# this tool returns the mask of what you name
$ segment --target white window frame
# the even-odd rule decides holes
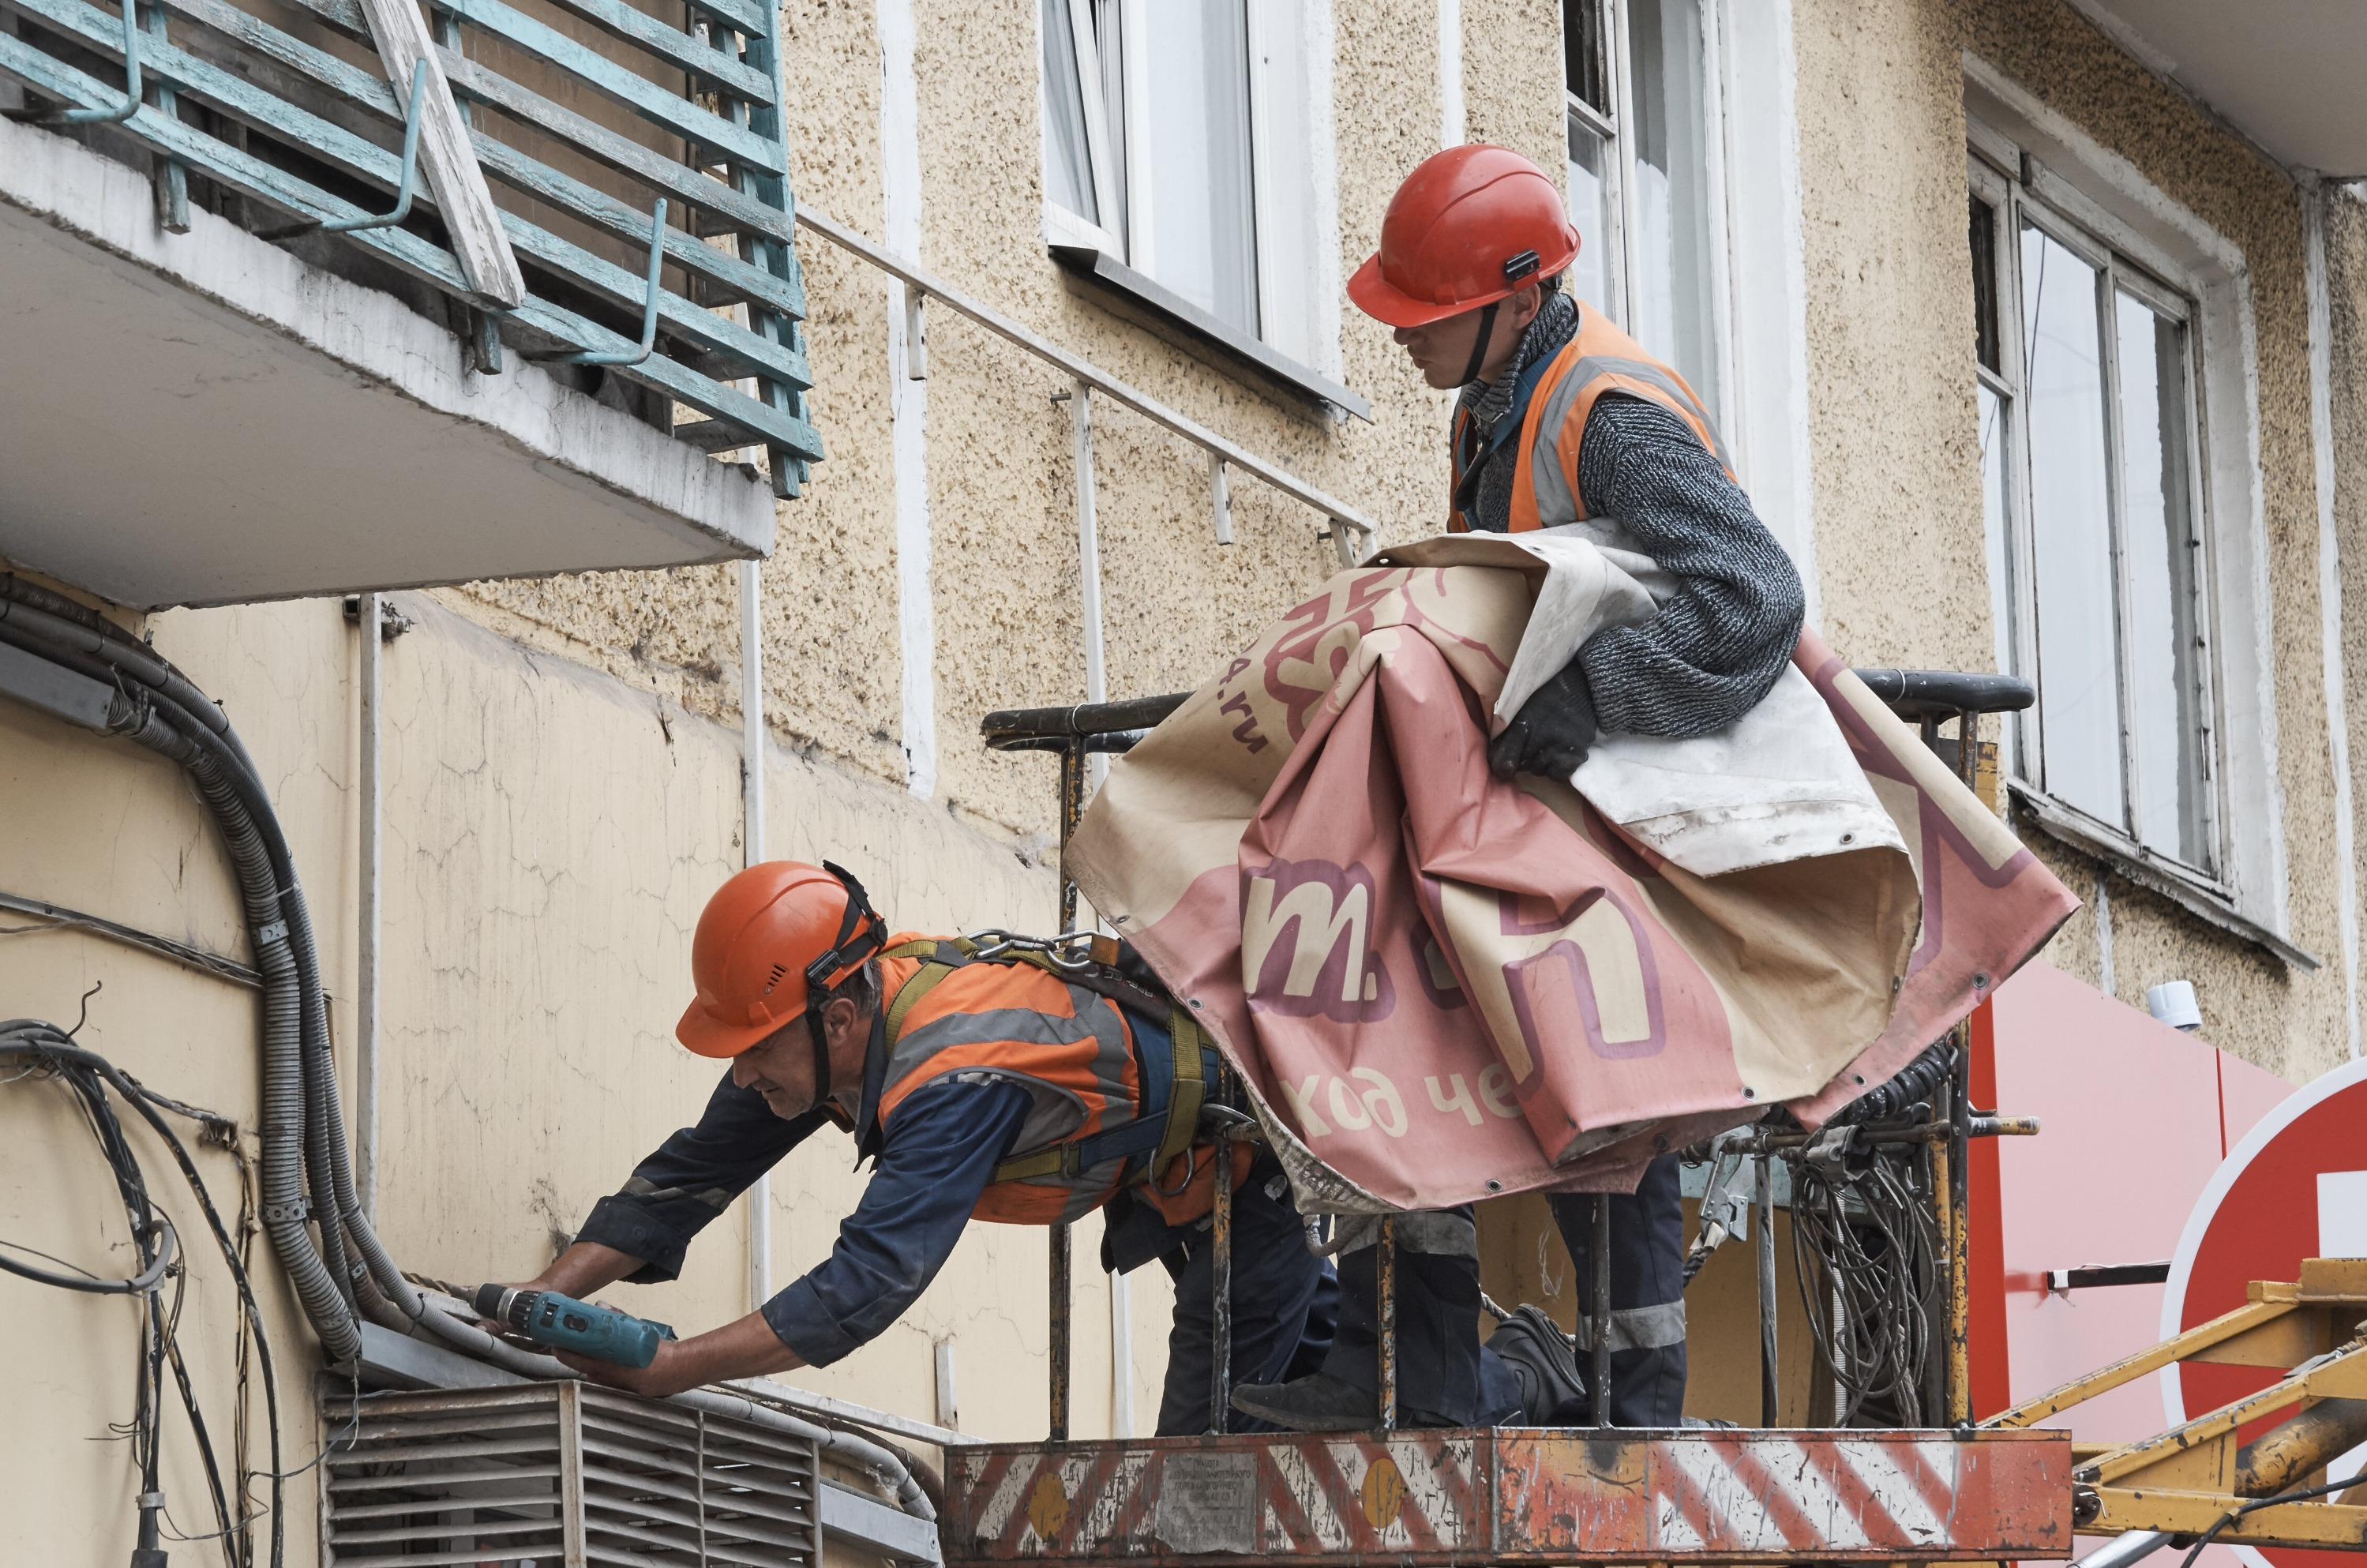
[[[1342,373],[1337,191],[1331,102],[1331,0],[1243,0],[1247,25],[1252,245],[1257,287],[1258,342],[1334,380]],[[1079,63],[1080,89],[1099,222],[1069,210],[1047,192],[1042,207],[1045,236],[1053,244],[1092,248],[1158,282],[1157,244],[1147,207],[1138,209],[1126,198],[1145,186],[1145,152],[1158,130],[1149,122],[1147,51],[1126,47],[1127,39],[1142,36],[1149,6],[1181,0],[1054,0],[1067,6]],[[1048,176],[1054,158],[1048,96],[1039,77],[1043,52],[1038,41],[1041,161]],[[1120,41],[1115,62],[1100,46],[1096,17],[1116,23]],[[1116,97],[1124,125],[1111,119],[1111,98]],[[1123,130],[1123,159],[1116,145]]]
[[[1607,300],[1595,301],[1615,324],[1627,328],[1641,312],[1637,286],[1642,268],[1632,197],[1637,187],[1634,138],[1625,132],[1635,120],[1629,0],[1600,0],[1604,22],[1603,51],[1611,109],[1607,115],[1581,98],[1564,73],[1564,108],[1610,145],[1606,181],[1612,234],[1581,234],[1582,244],[1604,245],[1609,263],[1605,269]],[[1734,278],[1727,165],[1730,153],[1727,108],[1728,87],[1725,61],[1729,6],[1726,0],[1663,0],[1664,4],[1693,6],[1700,15],[1703,46],[1704,138],[1709,244],[1712,356],[1717,381],[1710,410],[1722,433],[1737,428]],[[1646,350],[1666,358],[1670,345],[1646,343]],[[1561,26],[1569,26],[1571,0],[1560,7]]]
[[[2199,750],[2207,866],[2191,863],[2045,791],[2043,733],[2037,708],[2014,717],[2011,774],[2017,788],[2077,818],[2084,835],[2101,842],[2123,860],[2157,860],[2163,869],[2225,901],[2233,896],[2220,871],[2226,864],[2223,769],[2217,743],[2218,669],[2213,605],[2209,484],[2203,456],[2209,439],[2200,392],[2203,380],[2196,301],[2032,189],[2018,172],[1996,167],[1976,146],[1967,167],[1972,194],[1996,213],[1995,278],[2000,367],[1976,367],[1978,379],[2011,410],[2003,429],[2007,582],[2002,588],[2013,671],[2040,672],[2033,477],[2027,459],[2029,415],[2020,234],[2025,222],[2098,270],[2110,300],[2125,292],[2185,329],[2187,348],[2188,486],[2201,559],[2195,569],[2195,614],[2204,665],[2195,701],[2205,743]],[[2135,612],[2126,560],[2123,405],[2117,349],[2101,354],[2109,550],[2116,597],[2112,605],[2123,805],[2131,822],[2142,821],[2144,787],[2135,756],[2138,723],[2132,666],[2137,655],[2125,640]]]
[[[2197,619],[2206,636],[2202,721],[2210,727],[2208,801],[2220,863],[2209,873],[2156,851],[2044,792],[2022,762],[2035,728],[2033,719],[2002,726],[2003,769],[2016,801],[2045,830],[2207,921],[2269,948],[2288,962],[2313,969],[2318,961],[2290,942],[2282,788],[2279,778],[2273,615],[2259,452],[2256,332],[2248,266],[2239,246],[2151,184],[2142,173],[1975,55],[1964,58],[1969,147],[1968,197],[1988,179],[2020,194],[2008,211],[2028,210],[2046,232],[2088,256],[2117,258],[2124,281],[2149,282],[2148,303],[2185,302],[2194,416],[2193,522],[2202,548]],[[1990,561],[2013,564],[1992,577],[1992,604],[1999,668],[2030,669],[2031,606],[2010,602],[2029,585],[2027,466],[2009,454],[2005,539],[1989,540]],[[2019,233],[2009,219],[1999,234],[2000,302],[2020,317]],[[2001,329],[2000,347],[2013,388],[2021,387],[2020,347]],[[2122,483],[2115,452],[2108,460],[2112,485]]]

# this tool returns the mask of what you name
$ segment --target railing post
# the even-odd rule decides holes
[[[1760,1326],[1761,1426],[1777,1426],[1780,1417],[1780,1392],[1778,1376],[1777,1301],[1773,1237],[1773,1153],[1762,1152],[1758,1157],[1754,1216]]]
[[[1230,1179],[1232,1125],[1219,1126],[1214,1140],[1211,1225],[1211,1406],[1206,1431],[1219,1435],[1228,1429],[1229,1403],[1232,1335],[1233,1193]]]
[[[1376,1246],[1376,1279],[1377,1304],[1377,1377],[1378,1428],[1385,1433],[1395,1431],[1398,1422],[1398,1379],[1397,1293],[1398,1251],[1394,1215],[1383,1216]]]
[[[1070,395],[1076,476],[1076,518],[1080,557],[1082,612],[1086,700],[1097,704],[1107,700],[1096,509],[1096,490],[1092,424],[1092,387],[1081,378],[1073,381]]]

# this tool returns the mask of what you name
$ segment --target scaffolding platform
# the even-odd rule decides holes
[[[1248,1557],[1319,1568],[1379,1563],[1928,1561],[2068,1557],[2072,1545],[2073,1453],[2068,1433],[2050,1430],[1632,1430],[1504,1428],[981,1445],[949,1454],[941,1535],[946,1568],[1014,1562],[1225,1564]]]

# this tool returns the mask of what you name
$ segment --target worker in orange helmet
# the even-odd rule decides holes
[[[980,939],[889,935],[857,881],[840,868],[781,861],[754,865],[728,881],[705,908],[693,940],[696,994],[675,1030],[689,1051],[731,1063],[697,1125],[678,1131],[645,1160],[533,1286],[581,1298],[613,1282],[673,1279],[694,1236],[754,1179],[826,1122],[850,1131],[873,1176],[828,1258],[742,1319],[664,1346],[640,1371],[561,1353],[592,1379],[648,1395],[836,1361],[893,1324],[934,1278],[970,1219],[1033,1225],[1074,1221],[1106,1204],[1104,1266],[1124,1270],[1160,1258],[1176,1279],[1177,1301],[1159,1433],[1196,1434],[1210,1427],[1212,1270],[1207,1226],[1215,1164],[1198,1131],[1219,1081],[1212,1042],[1138,964],[984,934]],[[1243,1379],[1288,1376],[1316,1365],[1328,1344],[1334,1290],[1331,1267],[1309,1254],[1284,1178],[1270,1153],[1235,1146],[1232,1365]]]
[[[1574,778],[1602,731],[1692,737],[1728,727],[1766,696],[1795,650],[1803,622],[1803,590],[1795,570],[1739,488],[1709,413],[1682,377],[1562,284],[1581,246],[1554,182],[1530,160],[1501,147],[1470,144],[1431,156],[1407,177],[1386,210],[1377,251],[1349,281],[1352,301],[1387,327],[1430,388],[1458,392],[1450,439],[1450,531],[1566,529],[1602,546],[1650,557],[1669,581],[1652,619],[1596,633],[1493,737],[1489,758],[1497,774]],[[1676,1159],[1655,1161],[1634,1196],[1554,1198],[1553,1210],[1582,1281],[1590,1278],[1593,1202],[1609,1203],[1613,1289],[1608,1325],[1580,1322],[1580,1348],[1605,1332],[1611,1346],[1611,1418],[1621,1426],[1676,1426],[1682,1416],[1685,1375],[1682,1220]],[[1478,1344],[1476,1237],[1467,1210],[1399,1219],[1400,1401],[1457,1425],[1503,1414]],[[1341,1323],[1326,1369],[1309,1380],[1237,1390],[1235,1405],[1285,1426],[1319,1429],[1365,1426],[1376,1383],[1374,1254],[1342,1248]],[[1570,1413],[1528,1409],[1531,1421]]]

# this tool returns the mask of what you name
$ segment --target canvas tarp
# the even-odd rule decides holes
[[[1112,769],[1069,846],[1070,875],[1207,1026],[1244,1080],[1307,1209],[1430,1209],[1526,1189],[1627,1190],[1648,1159],[1786,1104],[1812,1122],[1888,1076],[1969,1010],[2049,937],[2077,902],[1812,633],[1761,709],[1723,734],[1687,742],[1606,736],[1569,784],[1494,778],[1485,761],[1488,734],[1592,631],[1648,617],[1660,584],[1649,561],[1571,538],[1433,540],[1344,572],[1285,615]]]

